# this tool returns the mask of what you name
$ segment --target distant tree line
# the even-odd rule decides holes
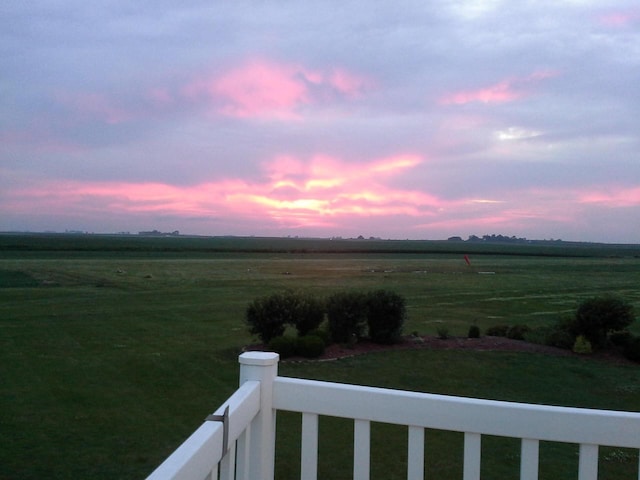
[[[465,241],[459,236],[453,236],[448,238],[448,241],[455,242],[486,243],[514,243],[521,244],[525,243],[529,244],[534,243],[558,243],[563,241],[559,239],[555,240],[554,239],[546,240],[530,240],[524,237],[508,236],[497,234],[487,235],[480,237],[476,235],[470,235]]]
[[[176,230],[172,232],[162,232],[157,230],[153,230],[151,231],[142,231],[138,232],[138,235],[145,236],[180,236],[180,231]]]

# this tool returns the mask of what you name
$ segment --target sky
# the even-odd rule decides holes
[[[453,0],[440,2],[419,0],[262,1],[74,0],[3,0],[0,5],[0,231],[82,231],[100,233],[179,230],[182,234],[437,239],[492,234],[530,238],[640,244],[640,4],[635,0]]]

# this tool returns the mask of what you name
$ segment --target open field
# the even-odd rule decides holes
[[[482,246],[444,242],[405,243],[242,239],[221,239],[219,243],[201,239],[112,237],[60,236],[55,237],[0,236],[0,479],[59,478],[140,478],[145,476],[235,389],[238,380],[237,355],[242,346],[252,342],[243,325],[245,306],[255,297],[288,288],[302,289],[324,295],[340,290],[387,288],[406,296],[409,317],[404,331],[431,334],[444,325],[454,335],[464,335],[473,322],[482,328],[501,323],[547,324],[572,311],[581,298],[607,292],[618,293],[640,309],[640,247],[612,247],[501,245]],[[408,351],[383,353],[321,364],[281,364],[281,374],[356,383],[512,400],[640,411],[640,384],[637,367],[619,366],[582,358],[491,352]],[[605,478],[620,478],[638,456],[627,452],[605,452]],[[443,478],[456,478],[455,449],[428,464]],[[279,456],[278,469],[286,477],[297,468],[291,455]],[[340,451],[340,442],[350,443],[347,434],[323,443],[325,455]],[[286,439],[297,429],[290,416],[283,415],[279,425]],[[324,477],[339,478],[348,460],[336,460]],[[496,478],[504,478],[496,463],[487,463]],[[403,434],[381,426],[383,437]],[[378,478],[396,478],[392,467]],[[434,436],[434,445],[449,441],[442,435]],[[462,260],[463,252],[471,255],[471,268]],[[631,330],[640,335],[638,321]]]

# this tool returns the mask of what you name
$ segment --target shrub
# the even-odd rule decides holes
[[[296,355],[298,347],[298,340],[296,337],[288,336],[280,336],[272,339],[268,344],[268,348],[273,351],[279,354],[283,358],[287,358]]]
[[[509,327],[506,333],[506,336],[511,339],[520,340],[524,340],[526,335],[531,329],[526,325],[514,325]]]
[[[280,294],[274,294],[274,295],[258,298],[252,301],[247,308],[245,318],[247,325],[248,323],[250,333],[258,336],[262,342],[266,344],[272,339],[283,335],[287,322],[291,320],[288,315],[285,298]]]
[[[628,359],[635,362],[640,363],[640,337],[633,337],[627,344],[624,349],[624,356]]]
[[[377,290],[367,294],[367,317],[368,333],[371,340],[376,343],[387,344],[391,344],[397,342],[401,336],[402,330],[406,315],[405,298],[396,293],[386,290]]]
[[[495,325],[497,326],[493,326],[486,329],[485,333],[487,336],[506,337],[509,326],[507,325]]]
[[[473,325],[469,327],[468,334],[468,338],[480,338],[480,329],[477,325]]]
[[[524,335],[524,339],[526,342],[543,345],[548,345],[548,337],[554,328],[550,326],[541,326],[539,327],[533,328]]]
[[[331,338],[330,334],[327,329],[323,328],[318,328],[309,332],[307,335],[314,336],[316,336],[322,339],[325,345],[325,346],[330,344],[331,342]]]
[[[546,342],[547,345],[559,348],[568,349],[572,348],[577,337],[567,330],[559,328],[552,328],[547,337]]]
[[[325,348],[325,344],[323,340],[319,337],[314,335],[308,335],[297,338],[297,349],[296,347],[297,354],[306,358],[314,358],[318,357],[324,353]]]
[[[437,331],[438,338],[442,340],[445,340],[449,338],[449,330],[448,328],[443,326],[438,328]]]
[[[305,336],[311,331],[317,329],[324,319],[324,306],[323,302],[309,294],[301,293],[292,293],[290,296],[291,307],[293,310],[292,314],[293,320],[293,324],[297,330],[299,336]]]
[[[575,327],[577,335],[584,335],[591,343],[594,348],[605,347],[608,334],[613,331],[623,330],[634,321],[633,306],[624,300],[618,297],[610,295],[605,295],[584,300],[578,306],[575,317]]]
[[[592,348],[591,344],[585,336],[581,335],[576,338],[576,339],[572,349],[573,352],[579,354],[592,354]]]
[[[555,324],[550,327],[547,337],[546,345],[547,345],[565,349],[572,349],[578,335],[576,325],[575,318],[570,316],[564,316],[559,318]]]
[[[614,346],[621,347],[625,347],[629,342],[633,340],[633,335],[628,330],[619,331],[613,332],[609,335],[609,339]]]
[[[366,328],[367,315],[366,314],[366,298],[364,294],[359,292],[339,292],[330,296],[326,302],[326,307],[328,322],[329,333],[332,341],[339,343],[347,343],[363,336]]]
[[[257,335],[265,343],[276,337],[282,336],[287,325],[291,325],[297,329],[299,335],[304,335],[310,331],[316,329],[324,319],[324,307],[323,303],[307,294],[299,292],[286,292],[273,294],[269,296],[259,298],[250,303],[246,311],[246,323],[248,324],[250,333]]]

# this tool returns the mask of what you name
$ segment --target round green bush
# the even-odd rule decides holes
[[[472,325],[469,327],[468,334],[468,338],[480,338],[480,328],[476,325]]]
[[[396,293],[391,291],[381,289],[372,292],[367,295],[367,317],[368,333],[371,340],[376,343],[385,344],[391,344],[395,343],[400,339],[406,314],[405,298]]]
[[[328,297],[326,301],[326,305],[329,333],[332,341],[338,343],[350,343],[353,339],[361,338],[364,334],[366,327],[366,298],[364,294],[360,292],[338,292]]]
[[[323,354],[325,350],[325,344],[323,340],[319,337],[315,335],[308,335],[297,338],[297,346],[296,350],[298,355],[307,358],[316,358]]]
[[[571,349],[575,343],[576,337],[575,335],[568,331],[560,328],[552,328],[546,338],[546,344],[555,347],[565,349]]]
[[[257,335],[266,344],[273,338],[283,335],[287,325],[294,326],[298,330],[298,335],[302,336],[315,329],[324,321],[324,303],[310,295],[300,292],[287,291],[282,293],[277,293],[256,299],[248,305],[245,317],[250,333]]]
[[[485,332],[486,336],[506,337],[507,335],[507,331],[509,330],[509,326],[507,325],[495,325],[497,326],[488,327]]]
[[[437,328],[436,332],[439,339],[444,340],[450,338],[449,330],[447,326],[442,326]]]
[[[324,319],[325,309],[324,302],[306,293],[297,292],[290,294],[290,300],[291,304],[293,321],[292,323],[295,327],[299,336],[303,336],[318,328]]]
[[[577,309],[575,317],[575,327],[577,335],[584,335],[591,343],[593,347],[598,348],[604,347],[607,342],[607,337],[610,332],[623,330],[632,323],[635,319],[633,312],[633,306],[629,303],[621,298],[611,295],[606,295],[590,298],[585,300],[580,303]]]
[[[273,351],[279,354],[281,358],[286,358],[291,357],[296,355],[298,351],[298,338],[289,336],[279,336],[279,337],[272,338],[268,344],[268,348]]]
[[[640,337],[633,337],[627,344],[624,349],[624,356],[628,359],[635,362],[640,363]]]
[[[315,336],[320,337],[323,341],[325,345],[329,345],[331,342],[331,336],[329,331],[325,328],[318,328],[309,332],[307,335]]]
[[[625,347],[634,338],[631,332],[625,330],[622,331],[613,332],[609,335],[609,339],[614,346],[621,347]]]
[[[588,339],[587,340],[585,336],[581,335],[577,337],[572,349],[574,353],[586,355],[592,353],[592,348],[591,344]]]
[[[575,318],[568,316],[561,316],[554,324],[547,327],[542,327],[546,332],[545,344],[554,347],[566,349],[572,349],[578,335],[575,325]]]
[[[252,301],[247,307],[245,316],[245,320],[249,328],[249,332],[258,336],[263,343],[267,344],[272,339],[283,335],[287,324],[290,320],[285,298],[280,294],[274,294],[274,295],[258,298]]]
[[[526,325],[514,325],[509,327],[506,334],[507,338],[518,340],[524,340],[526,335],[531,329]]]

